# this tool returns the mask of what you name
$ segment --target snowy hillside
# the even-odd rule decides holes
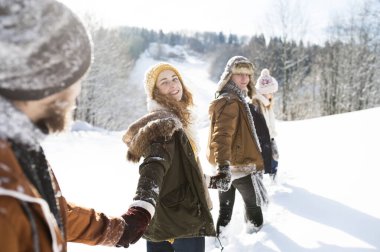
[[[264,212],[265,225],[259,233],[249,235],[244,232],[243,219],[243,202],[238,194],[235,205],[233,220],[227,228],[230,237],[229,244],[225,245],[223,252],[248,251],[272,252],[277,251],[292,252],[309,251],[332,252],[380,251],[380,205],[377,194],[380,190],[380,166],[378,162],[380,135],[380,108],[302,121],[286,122],[278,122],[278,142],[280,154],[279,174],[277,184],[272,184],[266,176],[265,180],[272,202]],[[127,210],[135,191],[138,175],[138,165],[127,162],[125,158],[126,147],[121,140],[122,132],[109,132],[89,127],[81,127],[77,125],[76,130],[71,132],[49,137],[43,144],[48,158],[60,183],[63,193],[68,200],[102,211],[110,215],[120,215]],[[207,78],[207,64],[195,57],[184,55],[184,59],[170,62],[176,65],[193,92],[198,106],[196,111],[199,115],[199,136],[201,143],[201,159],[206,172],[212,174],[212,169],[205,160],[208,128],[207,111],[208,103],[212,100],[216,86]],[[149,66],[155,63],[149,52],[145,52],[137,63],[134,73],[136,78],[143,79],[143,74]],[[69,252],[107,251],[125,251],[118,248],[94,247],[69,243]],[[217,192],[212,189],[211,194],[214,203],[213,216],[216,221],[219,210]],[[218,252],[214,238],[206,238],[206,251]],[[126,251],[145,251],[145,241],[141,240]]]

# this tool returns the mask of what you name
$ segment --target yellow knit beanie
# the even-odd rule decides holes
[[[168,63],[165,62],[161,62],[153,66],[146,72],[145,77],[145,82],[144,80],[146,94],[149,98],[153,99],[153,94],[154,88],[156,84],[157,78],[158,76],[162,71],[169,70],[173,71],[178,77],[182,85],[183,85],[183,81],[182,77],[177,69],[172,65]]]

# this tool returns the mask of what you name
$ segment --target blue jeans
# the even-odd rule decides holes
[[[205,238],[203,237],[194,237],[190,238],[181,238],[175,239],[173,244],[172,244],[167,241],[159,242],[155,242],[147,241],[147,252],[204,252],[205,250]]]

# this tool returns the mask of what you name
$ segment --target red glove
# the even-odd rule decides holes
[[[151,219],[151,215],[145,208],[135,206],[130,208],[126,213],[121,216],[125,220],[126,224],[124,232],[116,246],[121,247],[128,248],[129,244],[133,244],[137,242],[141,237],[145,231]]]

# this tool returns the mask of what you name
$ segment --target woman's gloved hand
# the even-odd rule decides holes
[[[125,220],[126,224],[123,234],[120,239],[116,246],[121,247],[128,248],[130,244],[136,243],[141,237],[145,231],[151,219],[151,215],[145,208],[139,207],[134,206],[130,207],[126,213],[121,216]]]

